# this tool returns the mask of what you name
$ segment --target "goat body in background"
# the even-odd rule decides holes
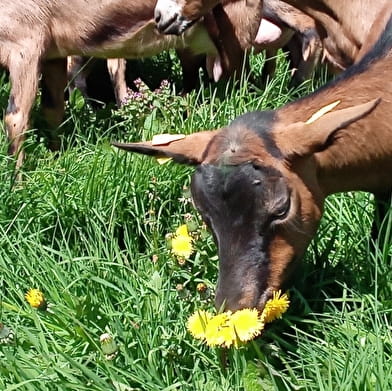
[[[321,62],[322,48],[322,44],[316,28],[316,23],[314,19],[296,8],[287,4],[281,0],[263,0],[263,16],[254,43],[255,53],[265,50],[266,54],[266,63],[262,73],[264,81],[268,78],[271,79],[275,71],[277,51],[282,48],[288,51],[291,69],[292,69],[292,85],[298,85],[311,77],[315,68]]]
[[[153,21],[154,0],[149,0],[142,2],[135,0],[106,0],[98,2],[91,0],[69,0],[65,2],[57,0],[0,0],[0,7],[2,11],[0,18],[0,64],[9,70],[11,85],[11,91],[5,119],[5,126],[10,144],[9,153],[17,156],[16,167],[20,167],[23,161],[23,151],[21,150],[29,120],[30,111],[36,96],[39,77],[42,72],[42,97],[41,102],[44,114],[50,126],[55,129],[61,123],[64,112],[64,90],[67,83],[67,56],[78,55],[106,58],[138,58],[151,56],[168,49],[190,49],[194,55],[202,53],[217,57],[225,53],[224,49],[217,50],[218,39],[212,39],[206,27],[201,23],[196,23],[180,37],[163,35],[158,32]],[[252,21],[256,33],[262,7],[256,8],[260,13],[255,12],[245,20]],[[49,140],[49,147],[54,150],[59,149],[60,139],[54,132]],[[222,66],[229,65],[227,60]]]
[[[274,76],[278,49],[282,48],[288,51],[292,75],[292,84],[297,85],[310,78],[316,66],[320,61],[322,50],[321,41],[317,33],[314,19],[280,0],[263,0],[263,18],[257,19],[248,19],[249,6],[242,2],[233,2],[217,6],[213,14],[207,16],[204,24],[209,32],[212,40],[216,39],[217,55],[196,55],[189,49],[178,49],[177,54],[182,67],[183,81],[183,93],[189,92],[197,87],[199,80],[199,69],[203,67],[214,81],[240,74],[242,70],[247,68],[248,63],[245,49],[253,47],[256,54],[265,50],[267,60],[262,71],[262,79],[263,83]],[[107,65],[114,92],[116,103],[119,108],[127,96],[126,73],[126,63],[124,59],[107,59]],[[89,60],[89,65],[85,65],[87,59],[80,56],[71,56],[68,60],[68,79],[72,80],[71,87],[77,87],[88,97],[86,79],[91,69],[91,65],[94,61]],[[258,25],[258,32],[255,39],[253,39],[254,32]]]
[[[378,196],[390,195],[392,191],[392,58],[392,16],[386,25],[382,26],[383,33],[372,50],[357,64],[352,66],[333,81],[312,94],[276,110],[250,112],[239,117],[223,129],[195,133],[185,137],[176,137],[163,143],[145,142],[115,145],[125,150],[158,156],[168,156],[179,162],[197,166],[191,185],[193,199],[204,220],[213,232],[219,251],[219,276],[216,297],[217,308],[225,307],[233,311],[242,308],[255,307],[261,310],[274,291],[282,289],[315,234],[322,215],[325,198],[332,193],[356,190],[372,192]]]
[[[324,54],[329,62],[337,69],[343,70],[357,61],[371,48],[378,38],[378,34],[371,35],[370,30],[376,30],[388,19],[392,5],[391,0],[353,0],[349,1],[335,0],[281,0],[307,14],[316,21],[318,33],[322,40],[324,48]],[[179,33],[184,31],[199,18],[211,10],[220,1],[214,0],[158,0],[155,9],[155,18],[158,28],[165,33]],[[243,1],[251,4],[252,0],[243,0]],[[271,3],[277,2],[270,0]]]
[[[283,0],[314,18],[318,24],[318,30],[322,40],[324,49],[324,54],[329,62],[333,64],[336,68],[343,70],[362,58],[378,39],[382,27],[390,17],[392,10],[392,4],[390,0],[353,0],[349,2],[337,0]],[[371,34],[371,31],[377,31],[377,34]]]

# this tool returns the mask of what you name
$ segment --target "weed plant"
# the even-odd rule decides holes
[[[184,97],[172,93],[173,84],[165,85],[165,93],[144,91],[148,103],[133,99],[120,111],[108,105],[94,111],[78,91],[71,95],[63,125],[65,146],[58,155],[47,150],[37,129],[31,129],[26,143],[27,159],[23,167],[23,182],[12,183],[12,161],[6,154],[7,144],[4,132],[0,137],[0,321],[9,338],[0,333],[0,389],[6,391],[128,390],[161,391],[166,390],[257,391],[261,390],[392,391],[392,251],[391,242],[392,212],[382,221],[383,237],[370,239],[373,210],[373,198],[365,193],[339,194],[329,199],[319,231],[305,255],[290,292],[292,304],[282,320],[274,322],[259,339],[237,350],[211,349],[192,339],[185,329],[186,318],[198,308],[212,309],[218,262],[215,245],[190,202],[188,186],[192,169],[171,163],[159,166],[154,159],[118,151],[110,146],[110,140],[146,140],[159,133],[191,133],[198,130],[222,127],[237,116],[250,110],[276,108],[324,83],[326,78],[318,77],[294,90],[288,87],[290,79],[286,63],[280,54],[277,74],[265,88],[257,88],[244,77],[236,84],[203,87]],[[188,220],[195,229],[195,251],[189,260],[180,263],[168,249],[166,235]],[[36,310],[23,297],[29,288],[41,289],[48,304],[47,310]],[[104,355],[99,336],[110,332],[119,348],[114,358]],[[3,72],[0,81],[0,105],[5,112],[9,88],[7,77]],[[259,77],[264,59],[252,56],[252,77]],[[33,111],[33,124],[40,124],[39,111]],[[196,287],[201,281],[208,288],[200,293]]]

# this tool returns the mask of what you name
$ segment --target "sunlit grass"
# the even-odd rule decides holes
[[[306,254],[291,291],[291,305],[288,314],[268,327],[262,338],[238,350],[211,349],[194,340],[186,331],[186,319],[198,308],[212,309],[217,273],[216,248],[187,197],[191,169],[170,163],[160,166],[151,158],[128,154],[112,149],[110,140],[141,140],[163,132],[191,133],[196,130],[222,127],[238,115],[250,110],[278,107],[322,83],[318,79],[294,91],[288,87],[289,81],[285,61],[280,61],[277,75],[265,89],[256,88],[244,78],[238,87],[206,87],[184,98],[174,97],[162,103],[162,110],[140,114],[137,128],[134,121],[107,108],[93,112],[77,94],[72,98],[64,124],[66,146],[57,157],[48,151],[32,131],[27,144],[28,157],[23,170],[23,183],[12,186],[12,168],[6,155],[6,139],[0,135],[0,321],[15,332],[14,343],[0,345],[0,390],[155,390],[246,390],[392,390],[392,294],[391,212],[384,222],[385,238],[370,240],[369,235],[373,211],[372,197],[362,193],[334,196],[329,200],[319,232]],[[182,266],[167,246],[166,235],[185,222],[190,213],[196,226],[195,252]],[[99,336],[108,331],[115,339],[120,351],[113,360],[107,360],[101,349]],[[24,296],[30,287],[42,290],[49,307],[44,311],[31,308]],[[3,75],[0,91],[1,109],[5,111],[8,86]],[[262,59],[252,58],[253,69],[257,76]],[[201,281],[208,289],[201,294],[196,288]]]

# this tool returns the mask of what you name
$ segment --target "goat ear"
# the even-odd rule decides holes
[[[363,118],[375,109],[381,99],[377,98],[366,103],[335,111],[322,115],[318,119],[306,122],[298,122],[288,126],[283,130],[277,130],[275,137],[276,142],[279,148],[287,158],[298,156],[307,156],[320,151],[326,148],[336,132]]]
[[[155,136],[152,141],[131,143],[122,143],[112,142],[112,145],[124,150],[154,156],[158,158],[167,157],[174,159],[176,162],[185,164],[194,165],[202,163],[205,150],[212,139],[220,130],[216,130],[214,131],[203,131],[186,136],[182,135],[167,135],[169,134]]]

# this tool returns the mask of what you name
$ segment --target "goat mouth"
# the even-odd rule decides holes
[[[157,28],[160,33],[166,34],[177,35],[177,36],[182,34],[183,33],[197,21],[198,20],[189,20],[185,19],[181,16],[179,14],[175,14],[173,17],[167,20],[163,24],[161,21],[157,24]]]
[[[163,23],[162,20],[156,21],[157,28],[160,33],[169,34],[173,34],[178,35],[177,28],[177,24],[178,14],[176,12],[170,19],[166,19]]]

